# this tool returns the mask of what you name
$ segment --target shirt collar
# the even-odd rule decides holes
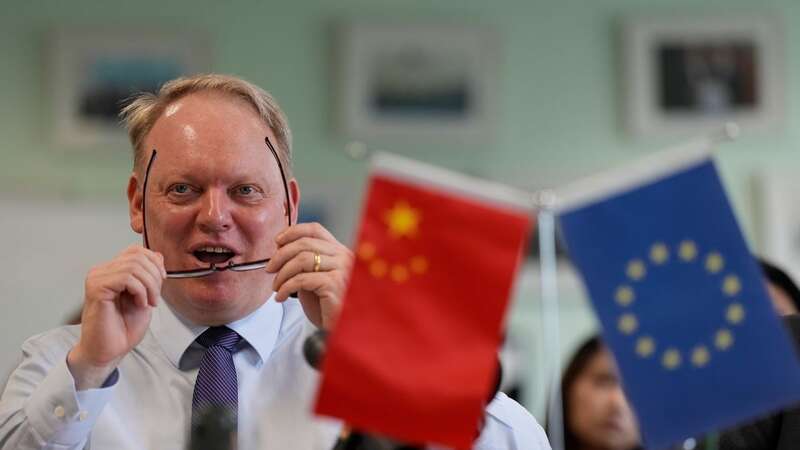
[[[194,324],[175,313],[169,305],[162,298],[152,317],[150,327],[155,338],[172,364],[179,368],[181,358],[199,335],[210,327]],[[249,315],[226,325],[238,333],[256,352],[262,363],[268,359],[276,343],[280,330],[283,317],[283,307],[273,300],[274,294],[266,302]]]

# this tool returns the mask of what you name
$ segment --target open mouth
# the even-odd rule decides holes
[[[204,247],[192,252],[197,259],[205,263],[214,264],[221,264],[226,262],[233,258],[235,254],[232,250],[222,247]]]

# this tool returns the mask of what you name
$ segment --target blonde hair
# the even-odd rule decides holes
[[[133,159],[134,169],[143,168],[145,153],[143,146],[144,140],[164,111],[171,103],[189,94],[202,91],[212,91],[225,93],[244,100],[253,107],[273,133],[277,141],[275,146],[288,177],[291,173],[292,151],[292,137],[287,118],[271,94],[244,79],[228,75],[216,74],[200,74],[192,76],[177,78],[164,84],[157,93],[142,93],[133,97],[131,102],[121,110],[120,116],[127,130],[133,149]]]

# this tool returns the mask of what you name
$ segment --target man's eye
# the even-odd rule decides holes
[[[252,186],[248,185],[244,185],[237,188],[237,193],[240,195],[246,196],[250,196],[257,193],[257,190]]]
[[[175,184],[177,185],[173,185],[170,189],[170,193],[171,192],[178,194],[185,194],[189,192],[190,191],[190,187],[186,184]]]

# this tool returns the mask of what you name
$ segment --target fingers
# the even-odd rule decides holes
[[[163,264],[163,257],[159,254],[143,248],[139,246],[134,246],[125,251],[119,262],[117,272],[126,282],[126,287],[134,287],[137,282],[143,286],[146,294],[143,299],[139,298],[136,304],[143,307],[149,305],[155,307],[160,296],[161,285],[166,276],[166,271]]]
[[[305,314],[316,326],[324,328],[331,326],[341,306],[341,299],[346,285],[346,281],[353,259],[353,253],[334,238],[332,234],[318,223],[304,223],[289,227],[276,237],[278,248],[265,268],[267,272],[275,273],[273,284],[276,301],[281,302],[287,299],[291,293],[297,292]],[[317,267],[316,256],[319,256],[319,266]]]
[[[298,280],[306,280],[299,285],[303,290],[315,292],[323,287],[324,274],[331,272],[340,272],[344,273],[348,271],[352,257],[351,251],[337,241],[322,225],[314,223],[296,225],[289,228],[276,238],[279,248],[272,257],[265,269],[269,272],[276,273],[273,284],[273,289],[281,294],[287,281],[304,274],[314,275],[310,277],[304,275]],[[319,267],[316,267],[316,258],[319,254]],[[297,280],[289,286],[297,286]]]
[[[276,242],[280,248],[288,243],[304,237],[309,237],[339,244],[335,237],[326,229],[318,223],[301,223],[289,227],[276,236]]]
[[[147,259],[140,261],[144,264],[147,265],[148,269],[153,269],[157,277],[166,278],[166,272],[163,255],[162,254],[145,248],[139,245],[132,245],[120,254],[120,258],[127,256],[138,261],[142,256]],[[148,260],[152,265],[145,264]]]
[[[317,276],[310,276],[312,274],[300,273],[290,278],[285,282],[277,286],[275,299],[279,302],[285,301],[293,293],[302,290],[315,292],[324,286],[324,277],[328,276],[320,273],[313,274]]]
[[[129,261],[120,267],[120,275],[128,275],[133,277],[145,287],[147,295],[146,298],[146,304],[152,306],[156,306],[160,293],[161,287],[164,277],[163,272],[156,265],[149,261],[134,257]]]
[[[167,272],[165,266],[164,258],[162,254],[157,252],[152,251],[148,249],[144,249],[144,254],[153,264],[153,268],[157,269],[157,274],[162,278],[167,278]]]
[[[331,257],[342,251],[341,246],[338,242],[336,244],[316,238],[308,237],[303,237],[290,242],[277,250],[272,256],[269,262],[265,268],[266,272],[274,272],[284,266],[291,260],[300,256],[306,259],[311,258],[311,264],[306,265],[307,271],[311,271],[314,265],[313,260],[313,254],[318,254]],[[309,255],[302,255],[305,253]]]
[[[292,293],[299,292],[306,292],[313,293],[320,299],[326,299],[334,302],[338,302],[339,297],[345,286],[346,282],[346,275],[340,271],[330,271],[326,272],[304,272],[293,275],[277,287],[275,297],[276,301],[281,302],[287,300]]]
[[[156,306],[160,293],[162,279],[159,273],[152,273],[153,268],[152,264],[147,267],[136,263],[135,261],[128,270],[130,280],[128,285],[133,281],[139,282],[145,289],[146,295],[143,302],[136,303],[140,306]]]
[[[342,270],[346,265],[341,261],[342,257],[338,255],[330,255],[308,251],[302,251],[293,257],[283,265],[275,276],[273,283],[273,289],[277,291],[279,287],[291,278],[299,274],[305,273],[318,273],[320,274],[333,271]],[[316,264],[315,257],[316,253],[320,255],[320,266],[316,272],[314,270]]]
[[[166,277],[166,273],[161,255],[139,246],[131,246],[111,261],[92,269],[87,277],[86,286],[86,302],[103,301],[117,301],[126,291],[132,298],[135,305],[143,307],[148,305],[155,306],[159,299],[162,282]]]
[[[145,283],[135,276],[130,274],[123,279],[123,292],[130,294],[133,299],[133,303],[135,306],[143,308],[147,306],[149,302],[150,293]],[[122,295],[119,299],[123,299]],[[123,304],[120,308],[124,308]]]
[[[94,379],[104,380],[95,376],[99,369],[104,374],[113,368],[121,358],[140,342],[146,332],[150,320],[151,308],[157,305],[163,281],[166,275],[162,256],[139,245],[134,245],[124,250],[113,259],[90,270],[85,282],[85,297],[80,339],[69,355],[70,368],[76,381],[76,386],[95,386]]]

